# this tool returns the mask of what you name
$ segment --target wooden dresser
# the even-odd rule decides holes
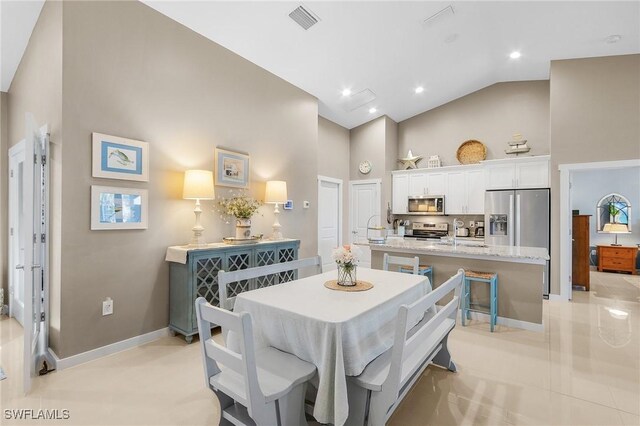
[[[590,248],[589,241],[589,225],[590,215],[574,215],[572,233],[573,240],[572,249],[572,285],[580,286],[584,286],[585,290],[589,292],[590,286],[589,263],[589,252]]]
[[[638,251],[638,247],[634,246],[623,246],[597,245],[598,259],[598,271],[607,271],[628,272],[634,275],[636,272],[636,259]]]

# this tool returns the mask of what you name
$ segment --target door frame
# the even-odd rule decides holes
[[[382,196],[381,192],[382,188],[382,178],[377,179],[355,180],[349,181],[349,231],[351,234],[351,239],[353,239],[353,209],[351,209],[351,205],[353,201],[353,196],[354,186],[356,185],[375,184],[377,196],[376,195],[377,214],[380,218],[381,223],[382,221],[382,208],[381,204]]]
[[[594,170],[617,169],[633,167],[640,167],[640,159],[634,159],[632,160],[606,161],[600,162],[578,163],[560,164],[558,168],[560,172],[560,222],[559,226],[560,232],[560,295],[549,295],[557,299],[568,301],[572,299],[571,267],[572,263],[572,227],[571,204],[571,185],[573,172],[588,170]]]
[[[9,312],[9,317],[15,317],[15,312],[14,299],[13,295],[16,290],[13,285],[15,281],[16,267],[18,260],[14,258],[14,248],[12,244],[13,237],[12,230],[14,223],[17,219],[16,212],[12,207],[18,205],[18,199],[17,188],[15,188],[11,174],[14,169],[13,158],[21,154],[25,156],[26,143],[24,139],[8,149],[8,167],[7,171],[8,185],[8,214],[7,233],[8,239],[7,243],[8,255],[8,286],[9,292],[8,296]]]
[[[317,230],[317,234],[318,242],[320,239],[320,222],[319,218],[320,210],[320,203],[319,196],[322,182],[327,182],[339,185],[338,186],[339,197],[338,204],[338,246],[343,246],[343,200],[344,196],[343,187],[343,180],[329,177],[321,175],[317,175],[317,180],[318,188],[317,186],[318,194],[318,213]],[[319,256],[320,255],[318,246],[317,251]]]

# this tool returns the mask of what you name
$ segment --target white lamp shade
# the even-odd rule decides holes
[[[187,170],[185,172],[183,192],[183,199],[195,199],[208,200],[215,199],[213,177],[213,172],[204,170]]]
[[[287,187],[285,181],[269,181],[266,183],[265,200],[266,203],[283,203],[287,201]]]
[[[608,233],[629,233],[628,227],[626,224],[616,223],[606,223],[603,228],[603,232]]]

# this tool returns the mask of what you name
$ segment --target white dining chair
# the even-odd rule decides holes
[[[387,253],[384,253],[383,260],[383,270],[388,271],[389,269],[389,265],[393,265],[404,266],[408,267],[413,268],[413,274],[419,274],[419,257],[417,256],[410,258],[404,257],[392,256]]]
[[[199,297],[195,302],[196,313],[205,375],[205,383],[218,397],[222,411],[220,424],[271,426],[279,425],[288,426],[307,424],[304,412],[304,400],[306,384],[316,373],[316,367],[294,356],[271,347],[254,350],[254,344],[251,317],[249,313],[235,313],[209,305],[203,297]],[[240,345],[240,352],[235,352],[211,339],[211,327],[213,323],[237,334]],[[218,362],[226,368],[221,369]]]
[[[455,372],[456,368],[447,347],[448,334],[453,330],[460,305],[462,286],[464,279],[464,270],[460,269],[458,273],[437,288],[410,305],[401,305],[397,319],[393,347],[368,364],[359,376],[349,379],[349,418],[347,423],[356,425],[383,426],[409,391],[431,362]],[[453,298],[445,306],[439,307],[434,316],[428,313],[435,304],[453,291]]]
[[[235,296],[229,296],[229,284],[240,281],[248,280],[289,271],[298,271],[304,268],[313,268],[315,274],[322,273],[322,260],[320,256],[313,257],[291,261],[233,271],[228,271],[220,270],[218,273],[218,289],[220,301],[220,306],[229,310],[233,309],[235,302]]]

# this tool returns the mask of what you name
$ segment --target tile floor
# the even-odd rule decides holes
[[[537,333],[500,327],[492,334],[485,323],[473,322],[466,328],[456,327],[450,339],[450,348],[459,371],[454,373],[430,367],[390,420],[390,425],[500,425],[504,424],[545,425],[640,425],[640,277],[592,272],[592,292],[575,292],[572,303],[545,302],[545,333]],[[167,337],[143,346],[37,379],[32,393],[27,398],[20,395],[20,360],[22,349],[22,331],[15,321],[4,318],[0,323],[0,364],[10,377],[0,383],[0,408],[70,409],[69,421],[41,421],[37,424],[127,425],[134,424],[163,425],[167,424],[194,425],[217,424],[219,407],[212,394],[205,388],[198,344],[187,345],[182,339]],[[31,424],[25,421],[10,422],[0,411],[0,424]]]

